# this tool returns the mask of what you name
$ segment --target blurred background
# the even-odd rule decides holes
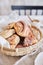
[[[43,6],[43,0],[0,0],[0,15],[8,15],[12,12],[11,7],[13,5],[18,5],[16,6],[20,5],[31,6],[29,5],[36,6]]]

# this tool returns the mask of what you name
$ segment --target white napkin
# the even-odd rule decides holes
[[[43,38],[40,42],[41,44],[38,49],[34,52],[33,52],[30,54],[24,56],[13,65],[34,65],[35,61],[35,59],[39,53],[43,51]],[[38,63],[38,65],[39,65],[39,64]]]
[[[23,57],[14,64],[15,65],[43,65],[43,52],[40,51],[40,49],[32,55],[27,55]]]
[[[34,65],[43,65],[43,52],[42,52],[38,54],[35,60],[35,61]]]
[[[37,55],[40,51],[39,48],[36,52],[30,55],[29,54],[24,56],[13,65],[34,65],[34,61]]]
[[[0,45],[3,47],[10,48],[10,45],[8,41],[6,40],[1,36],[0,37]]]

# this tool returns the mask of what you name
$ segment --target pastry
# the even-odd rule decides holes
[[[23,21],[19,21],[14,24],[14,28],[16,32],[19,36],[26,37],[28,36],[31,31],[30,27],[25,23]]]
[[[9,41],[10,45],[12,45],[13,47],[13,44],[15,48],[16,46],[20,41],[20,39],[18,35],[15,34],[13,35],[7,39]]]
[[[0,33],[0,35],[4,37],[4,38],[8,38],[9,37],[15,33],[15,30],[13,29],[9,29],[11,30],[5,30]]]
[[[30,34],[30,35],[24,39],[24,44],[22,45],[26,47],[27,45],[27,47],[31,45],[33,45],[38,42],[38,41],[35,36],[31,33]]]

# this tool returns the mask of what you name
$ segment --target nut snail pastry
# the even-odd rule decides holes
[[[18,35],[15,34],[13,35],[7,39],[12,47],[14,45],[15,48],[16,46],[20,41],[20,39]]]
[[[29,34],[31,30],[30,29],[30,28],[27,24],[22,21],[19,21],[14,24],[14,28],[17,34],[22,37],[27,37]]]
[[[10,30],[5,30],[0,33],[0,35],[4,37],[4,38],[8,38],[9,37],[15,33],[15,30],[13,29],[8,29]]]
[[[23,46],[25,47],[28,46],[26,47],[33,45],[38,42],[38,41],[35,36],[31,33],[30,32],[29,36],[24,39],[24,43]]]

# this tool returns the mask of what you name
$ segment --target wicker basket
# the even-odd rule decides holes
[[[40,46],[41,42],[40,43],[42,36],[42,34],[40,30],[34,26],[31,27],[34,28],[38,31],[40,32],[40,40],[38,41],[39,42],[31,46],[27,47],[20,48],[10,49],[3,47],[3,51],[1,48],[1,45],[0,47],[0,51],[4,54],[12,56],[21,56],[35,52]]]

